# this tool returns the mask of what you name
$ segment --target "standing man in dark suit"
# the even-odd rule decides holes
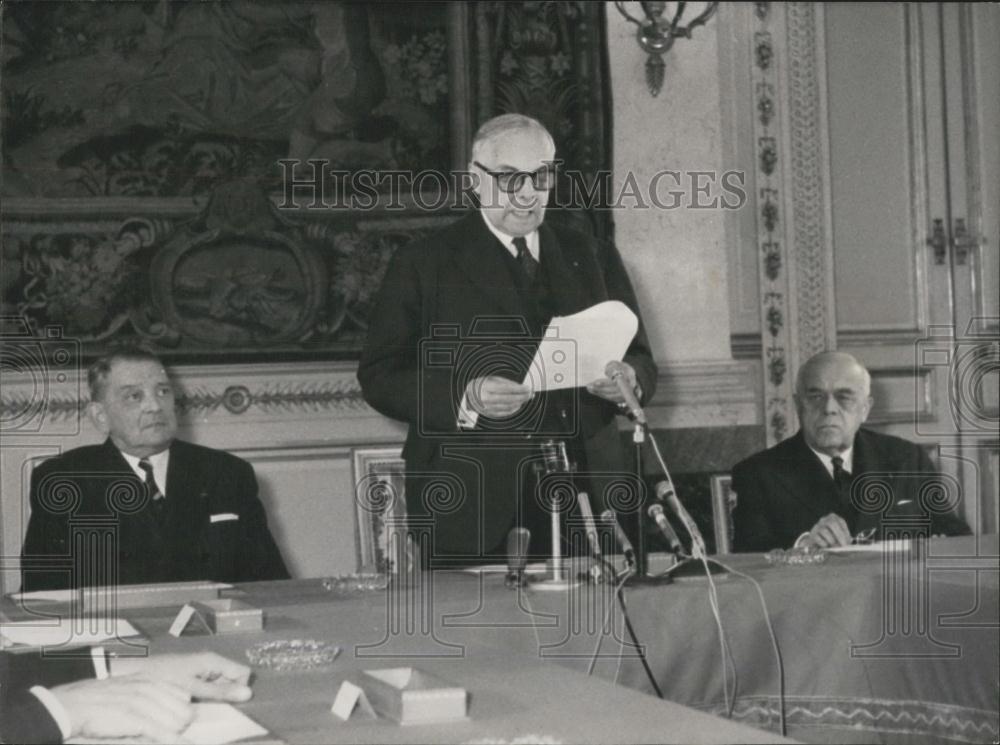
[[[535,496],[531,465],[540,459],[539,442],[551,437],[565,442],[578,470],[592,475],[577,482],[597,500],[608,477],[629,470],[614,417],[623,398],[613,380],[579,381],[579,387],[537,395],[523,382],[540,335],[552,317],[569,315],[606,300],[620,300],[639,316],[635,294],[615,246],[543,221],[554,174],[555,145],[550,135],[536,119],[509,113],[486,122],[475,135],[469,169],[475,179],[480,207],[441,231],[396,252],[390,264],[372,314],[358,374],[366,399],[377,411],[410,424],[403,455],[407,466],[406,494],[409,517],[433,521],[434,558],[459,562],[502,558],[506,534],[516,524],[532,529],[532,554],[548,551],[548,518]],[[654,391],[656,370],[641,320],[624,359],[624,377],[641,399],[648,400]]]
[[[795,398],[801,429],[796,435],[735,465],[732,484],[738,500],[734,511],[735,551],[759,551],[796,546],[831,547],[850,544],[855,534],[901,517],[926,518],[925,528],[932,534],[960,535],[970,531],[955,513],[955,490],[927,488],[943,482],[924,451],[906,440],[862,429],[872,406],[869,373],[853,356],[839,352],[823,352],[807,360],[798,373]]]
[[[95,362],[87,372],[91,399],[87,416],[107,438],[103,444],[74,449],[41,464],[32,474],[30,498],[31,512],[22,553],[22,589],[26,591],[86,586],[203,580],[233,582],[289,578],[288,572],[269,529],[251,465],[233,455],[175,439],[177,424],[172,385],[159,358],[145,350],[119,350]],[[110,556],[113,561],[92,561],[92,556]],[[97,550],[77,551],[82,544]]]

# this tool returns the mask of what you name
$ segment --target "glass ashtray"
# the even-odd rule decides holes
[[[295,639],[270,641],[254,645],[246,650],[246,655],[250,663],[255,667],[269,668],[278,671],[307,670],[320,668],[333,663],[341,651],[340,647],[331,642]]]
[[[765,554],[765,560],[772,565],[805,565],[824,564],[827,558],[827,552],[822,549],[818,549],[807,546],[789,549],[775,549]]]
[[[389,575],[376,573],[366,574],[357,574],[343,575],[324,579],[322,585],[327,591],[343,594],[366,592],[384,590],[389,584]]]

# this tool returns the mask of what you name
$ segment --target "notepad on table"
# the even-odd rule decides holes
[[[218,703],[194,703],[195,715],[193,721],[179,736],[185,744],[196,745],[223,745],[245,739],[265,735],[269,732],[230,704]],[[126,738],[73,738],[67,743],[119,745],[153,742],[139,737]]]
[[[875,553],[910,550],[911,546],[911,539],[907,538],[903,539],[895,539],[864,544],[852,544],[841,546],[826,548],[826,551],[834,553]]]
[[[18,648],[16,647],[83,646],[97,644],[109,640],[140,636],[139,632],[126,619],[72,618],[40,618],[30,621],[0,622],[0,646]]]

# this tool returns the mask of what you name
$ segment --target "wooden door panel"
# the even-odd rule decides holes
[[[926,180],[927,142],[921,112],[923,97],[920,60],[925,56],[919,18],[911,6],[892,4],[828,4],[825,8],[830,135],[831,184],[838,335],[859,335],[913,333],[926,324],[926,251],[924,247],[928,192]]]

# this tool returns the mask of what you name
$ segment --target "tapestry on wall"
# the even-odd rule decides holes
[[[605,48],[602,8],[585,3],[282,2],[9,3],[3,7],[3,251],[0,273],[1,314],[31,336],[59,333],[78,341],[89,358],[118,343],[144,340],[170,359],[356,357],[363,343],[369,306],[394,249],[452,219],[453,195],[436,179],[392,181],[378,174],[464,171],[472,131],[495,112],[518,111],[539,117],[554,132],[565,171],[591,190],[578,189],[593,208],[597,174],[608,167]],[[606,232],[607,221],[587,217],[591,229]],[[359,188],[357,173],[377,174]]]

